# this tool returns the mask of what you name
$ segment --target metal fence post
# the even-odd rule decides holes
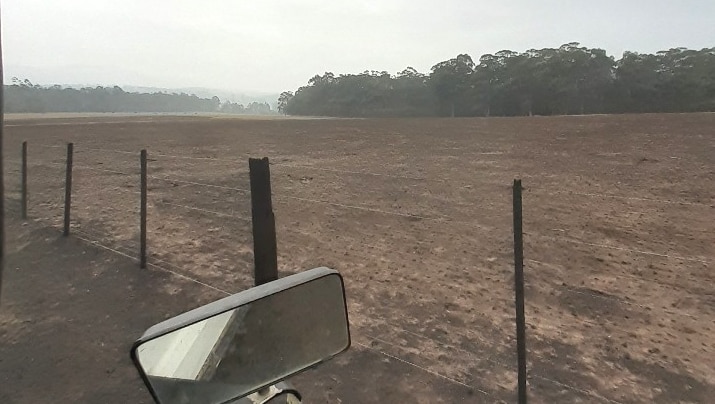
[[[27,141],[23,141],[22,146],[21,176],[21,193],[22,215],[22,219],[27,219],[28,195],[28,186],[27,179],[28,175],[27,170],[27,156],[28,148]]]
[[[141,176],[140,183],[141,190],[140,205],[140,268],[144,269],[147,265],[147,185],[147,153],[146,149],[142,149],[140,155]]]
[[[513,221],[514,243],[515,285],[516,334],[517,344],[518,374],[518,404],[527,404],[527,373],[526,364],[525,322],[524,284],[523,261],[523,223],[522,200],[522,187],[521,180],[514,180],[513,189]]]
[[[67,146],[66,169],[65,193],[64,214],[64,230],[63,232],[64,236],[68,236],[70,232],[70,221],[71,199],[72,178],[73,156],[73,143],[68,143]]]

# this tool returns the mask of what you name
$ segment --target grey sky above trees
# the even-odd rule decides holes
[[[368,70],[399,72],[409,65],[426,74],[435,63],[465,52],[478,59],[480,55],[506,49],[518,51],[556,46],[575,41],[589,47],[602,48],[618,59],[624,51],[651,52],[680,46],[696,49],[715,46],[715,3],[711,0],[609,0],[591,1],[519,0],[507,1],[445,0],[440,2],[417,0],[336,1],[332,0],[248,1],[242,0],[125,0],[114,2],[90,0],[3,0],[2,5],[2,25],[7,79],[17,76],[42,84],[60,83],[67,84],[137,85],[175,88],[200,87],[233,90],[277,92],[296,89],[316,74],[325,72],[356,73]]]

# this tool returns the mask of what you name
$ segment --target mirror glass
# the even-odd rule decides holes
[[[158,399],[163,403],[222,403],[248,394],[325,360],[347,349],[350,341],[342,280],[337,274],[331,274],[276,293],[145,342],[137,348],[137,357]]]

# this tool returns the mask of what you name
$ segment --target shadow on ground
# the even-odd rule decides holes
[[[6,404],[50,402],[85,403],[148,403],[152,401],[131,363],[129,353],[132,342],[148,327],[167,318],[222,297],[218,292],[158,270],[140,270],[135,262],[72,237],[64,238],[54,229],[43,228],[36,224],[11,221],[8,227],[8,243],[0,315],[0,402]],[[337,359],[300,375],[293,380],[307,402],[320,403],[411,402],[481,402],[474,391],[442,381],[429,374],[371,351],[354,348]]]
[[[218,297],[215,292],[199,289],[168,274],[155,271],[142,271],[130,260],[94,247],[74,238],[64,238],[54,229],[40,228],[11,222],[8,229],[8,248],[0,309],[0,388],[0,403],[72,402],[113,403],[150,403],[151,399],[130,362],[129,351],[132,342],[150,325]]]

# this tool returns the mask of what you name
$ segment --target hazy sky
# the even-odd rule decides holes
[[[598,47],[619,58],[624,50],[650,52],[680,46],[698,49],[715,46],[715,0],[514,0],[510,1],[450,0],[351,0],[120,0],[0,0],[2,8],[2,31],[7,80],[16,75],[39,83],[120,84],[178,88],[196,86],[232,90],[276,92],[295,89],[319,72],[355,73],[367,70],[385,70],[394,73],[410,66],[427,73],[432,65],[466,52],[476,60],[480,55],[506,49],[521,51],[531,48],[555,47],[573,40],[589,47]]]

